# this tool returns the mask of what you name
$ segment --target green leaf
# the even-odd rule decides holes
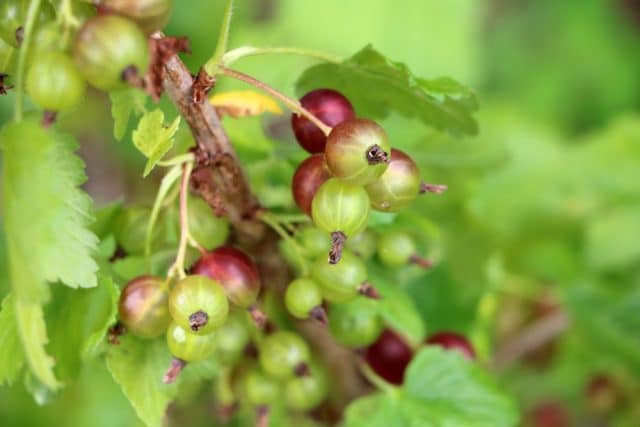
[[[147,96],[143,91],[133,88],[130,88],[108,93],[112,103],[111,111],[114,122],[114,137],[120,141],[124,137],[131,114],[139,115],[144,113]]]
[[[24,363],[24,355],[21,347],[16,320],[15,309],[15,304],[13,296],[9,294],[2,300],[2,308],[0,311],[0,385],[8,384],[11,385],[16,379]]]
[[[91,289],[71,290],[65,287],[56,285],[52,287],[53,295],[52,302],[46,306],[46,321],[49,328],[51,343],[48,348],[56,360],[56,373],[65,383],[69,379],[75,379],[79,373],[78,367],[85,360],[98,355],[107,332],[108,328],[114,324],[116,320],[119,289],[110,278],[101,274],[99,278],[99,286]]]
[[[149,174],[156,164],[173,146],[175,139],[175,135],[178,129],[180,121],[180,116],[177,116],[171,124],[167,127],[164,126],[164,114],[162,110],[158,109],[144,114],[140,120],[137,128],[133,133],[133,143],[148,159],[143,175],[145,177]]]
[[[22,301],[16,298],[16,305],[15,309],[18,326],[23,349],[33,375],[44,385],[51,390],[56,390],[62,386],[56,378],[53,371],[53,367],[55,363],[54,359],[46,353],[45,348],[48,342],[46,327],[42,306],[38,303]]]
[[[83,162],[72,152],[78,147],[70,136],[53,131],[44,131],[35,120],[6,125],[0,137],[4,154],[3,182],[4,188],[4,223],[9,257],[11,278],[18,300],[45,301],[48,295],[45,283],[59,281],[71,287],[95,287],[97,266],[91,256],[98,239],[88,229],[91,218],[91,199],[78,188],[86,179]],[[28,258],[30,266],[29,271],[25,271],[23,264]]]
[[[389,60],[370,46],[366,46],[352,57],[338,64],[332,63],[323,63],[307,69],[298,80],[296,87],[299,95],[322,86],[337,89],[351,100],[359,116],[375,119],[385,118],[392,110],[408,117],[416,117],[427,125],[456,134],[477,134],[477,123],[471,114],[478,109],[474,93],[451,78],[442,78],[427,80],[414,76],[405,64]]]
[[[99,287],[101,295],[99,300],[99,304],[94,304],[96,312],[101,313],[94,318],[93,324],[90,328],[91,334],[86,338],[82,352],[84,358],[92,357],[97,354],[101,343],[103,343],[110,327],[116,323],[118,312],[118,303],[120,294],[120,290],[110,277],[99,277]]]
[[[587,256],[589,264],[595,268],[602,269],[631,266],[640,259],[640,242],[637,238],[640,234],[640,205],[634,205],[617,208],[597,217],[588,224],[586,232]]]
[[[417,353],[408,368],[405,377],[404,392],[413,399],[420,400],[428,409],[429,415],[436,420],[439,427],[512,427],[517,425],[519,417],[515,402],[501,391],[489,374],[474,363],[467,360],[457,352],[446,351],[438,347],[425,347]]]
[[[468,361],[456,352],[446,351],[438,347],[425,347],[417,353],[408,368],[404,386],[399,389],[390,389],[385,392],[363,397],[353,402],[347,409],[345,415],[345,427],[404,427],[409,426],[432,427],[516,427],[519,418],[515,403],[498,389],[489,375],[474,363]]]
[[[149,427],[161,427],[166,408],[177,392],[177,385],[166,385],[162,383],[163,376],[169,366],[171,358],[164,339],[158,339],[153,341],[138,339],[129,335],[125,335],[121,339],[120,345],[111,347],[107,357],[107,366],[114,379],[120,386],[141,420]]]
[[[406,292],[395,283],[380,269],[373,265],[369,265],[370,271],[370,275],[372,283],[382,296],[379,302],[379,310],[387,325],[400,332],[413,343],[417,344],[423,341],[426,333],[424,324],[414,302]]]
[[[638,313],[640,309],[640,283],[623,282],[619,283],[603,283],[597,284],[589,283],[572,285],[567,291],[566,300],[575,329],[581,337],[586,341],[597,351],[601,358],[622,362],[633,369],[636,375],[640,375],[640,339],[637,333],[640,327]],[[600,350],[604,348],[608,349],[604,353]]]
[[[4,222],[9,264],[9,274],[15,300],[15,314],[22,347],[32,373],[43,385],[53,390],[61,386],[54,376],[53,369],[54,361],[46,352],[44,348],[48,341],[42,305],[49,300],[50,292],[47,282],[60,281],[73,288],[96,286],[97,265],[91,257],[98,239],[87,229],[90,221],[91,201],[88,196],[77,188],[85,181],[84,166],[81,160],[73,154],[77,144],[69,137],[54,130],[44,131],[37,121],[28,120],[23,122],[7,124],[0,134],[3,152],[3,194]],[[25,268],[26,259],[30,265]]]
[[[379,393],[358,399],[351,404],[347,409],[345,415],[345,427],[440,427],[440,424],[430,417],[427,409],[418,402],[402,394],[394,395],[387,395]]]

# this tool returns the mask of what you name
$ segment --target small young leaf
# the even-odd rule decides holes
[[[133,143],[148,159],[143,175],[145,177],[149,174],[156,164],[172,147],[174,143],[175,134],[178,129],[180,121],[180,116],[177,116],[171,124],[167,127],[164,126],[164,113],[159,108],[151,112],[145,113],[143,117],[139,121],[137,129],[133,131]]]
[[[120,141],[124,137],[131,114],[139,115],[144,113],[147,96],[143,91],[133,88],[130,88],[112,92],[109,94],[112,104],[111,111],[114,122],[114,137]]]
[[[171,358],[164,338],[150,341],[136,338],[126,334],[121,339],[120,345],[111,347],[107,357],[107,366],[114,379],[120,386],[141,420],[149,427],[159,427],[163,425],[163,419],[166,408],[177,392],[177,385],[163,385],[162,380],[163,376],[169,365]]]
[[[451,78],[441,78],[430,80],[422,79],[413,75],[405,64],[389,60],[369,45],[350,58],[340,63],[324,63],[313,66],[305,71],[297,82],[297,92],[301,95],[311,90],[324,87],[337,89],[351,100],[359,116],[380,119],[386,117],[392,110],[408,117],[416,117],[428,125],[457,134],[477,134],[477,124],[472,115],[477,109],[476,97],[471,91]]]
[[[13,296],[9,294],[2,300],[2,307],[0,311],[0,385],[6,384],[11,385],[16,379],[24,363],[24,355],[20,343],[20,339],[16,322],[15,309],[15,304]]]

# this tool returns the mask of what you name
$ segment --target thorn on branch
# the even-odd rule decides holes
[[[193,83],[192,90],[192,99],[193,103],[197,104],[201,104],[205,101],[207,96],[210,91],[215,85],[215,78],[209,75],[202,67],[200,69]]]

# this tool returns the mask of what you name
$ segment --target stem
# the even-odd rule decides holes
[[[281,238],[287,240],[295,247],[301,269],[301,276],[306,276],[308,273],[308,266],[306,260],[303,255],[304,250],[295,239],[292,238],[279,223],[277,215],[271,213],[267,211],[262,211],[256,216],[262,221],[275,231]]]
[[[366,362],[360,361],[358,364],[360,371],[366,379],[378,389],[381,391],[389,393],[394,394],[398,391],[398,387],[395,386],[389,383],[380,377],[368,366]]]
[[[226,52],[222,57],[219,64],[223,66],[228,66],[242,58],[267,54],[286,54],[302,56],[323,60],[327,62],[338,63],[342,62],[342,59],[332,55],[310,49],[291,47],[278,47],[262,48],[251,46],[244,46]]]
[[[168,192],[180,176],[181,173],[180,166],[176,165],[163,177],[154,203],[147,227],[145,239],[145,257],[148,269],[150,269],[150,259],[152,238],[153,232],[160,210]]]
[[[279,100],[293,112],[303,116],[320,128],[325,135],[328,135],[331,131],[333,129],[325,124],[309,111],[302,107],[298,101],[287,96],[264,83],[248,75],[221,65],[219,68],[219,72],[224,75],[228,76],[252,85],[266,92],[275,98]]]
[[[180,191],[180,238],[177,256],[175,262],[169,269],[168,276],[177,275],[179,279],[183,279],[186,275],[184,269],[184,262],[186,253],[187,241],[187,237],[189,233],[187,200],[189,181],[193,167],[193,163],[187,163],[183,165],[183,170]]]
[[[24,38],[19,51],[17,72],[16,81],[15,109],[14,116],[14,120],[18,122],[22,120],[23,111],[24,95],[23,81],[25,72],[26,62],[30,45],[33,28],[38,11],[40,6],[41,0],[31,0],[29,6],[25,25]]]
[[[212,161],[211,165],[203,164],[194,168],[191,181],[193,190],[213,208],[224,206],[226,215],[242,240],[258,240],[263,237],[265,226],[254,216],[259,203],[252,193],[246,176],[233,147],[221,124],[214,107],[209,103],[195,104],[192,100],[193,76],[178,56],[174,55],[164,63],[164,90],[190,128],[199,153]],[[214,193],[218,196],[214,198],[209,196]]]
[[[212,57],[205,63],[204,68],[208,75],[212,76],[216,75],[222,59],[227,48],[229,31],[233,12],[233,6],[234,0],[228,0],[220,30],[216,49]]]
[[[188,162],[192,162],[196,159],[193,153],[184,153],[186,154],[179,155],[164,161],[160,160],[155,164],[162,167],[169,167]]]

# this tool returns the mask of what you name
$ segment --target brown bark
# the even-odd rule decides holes
[[[197,144],[196,155],[199,161],[192,175],[192,188],[218,212],[222,204],[226,214],[241,239],[247,238],[251,240],[259,239],[263,235],[264,227],[254,214],[259,207],[258,201],[252,194],[246,177],[240,165],[236,154],[221,124],[214,107],[208,102],[197,104],[192,101],[193,76],[176,54],[165,62],[164,89],[190,128]]]

